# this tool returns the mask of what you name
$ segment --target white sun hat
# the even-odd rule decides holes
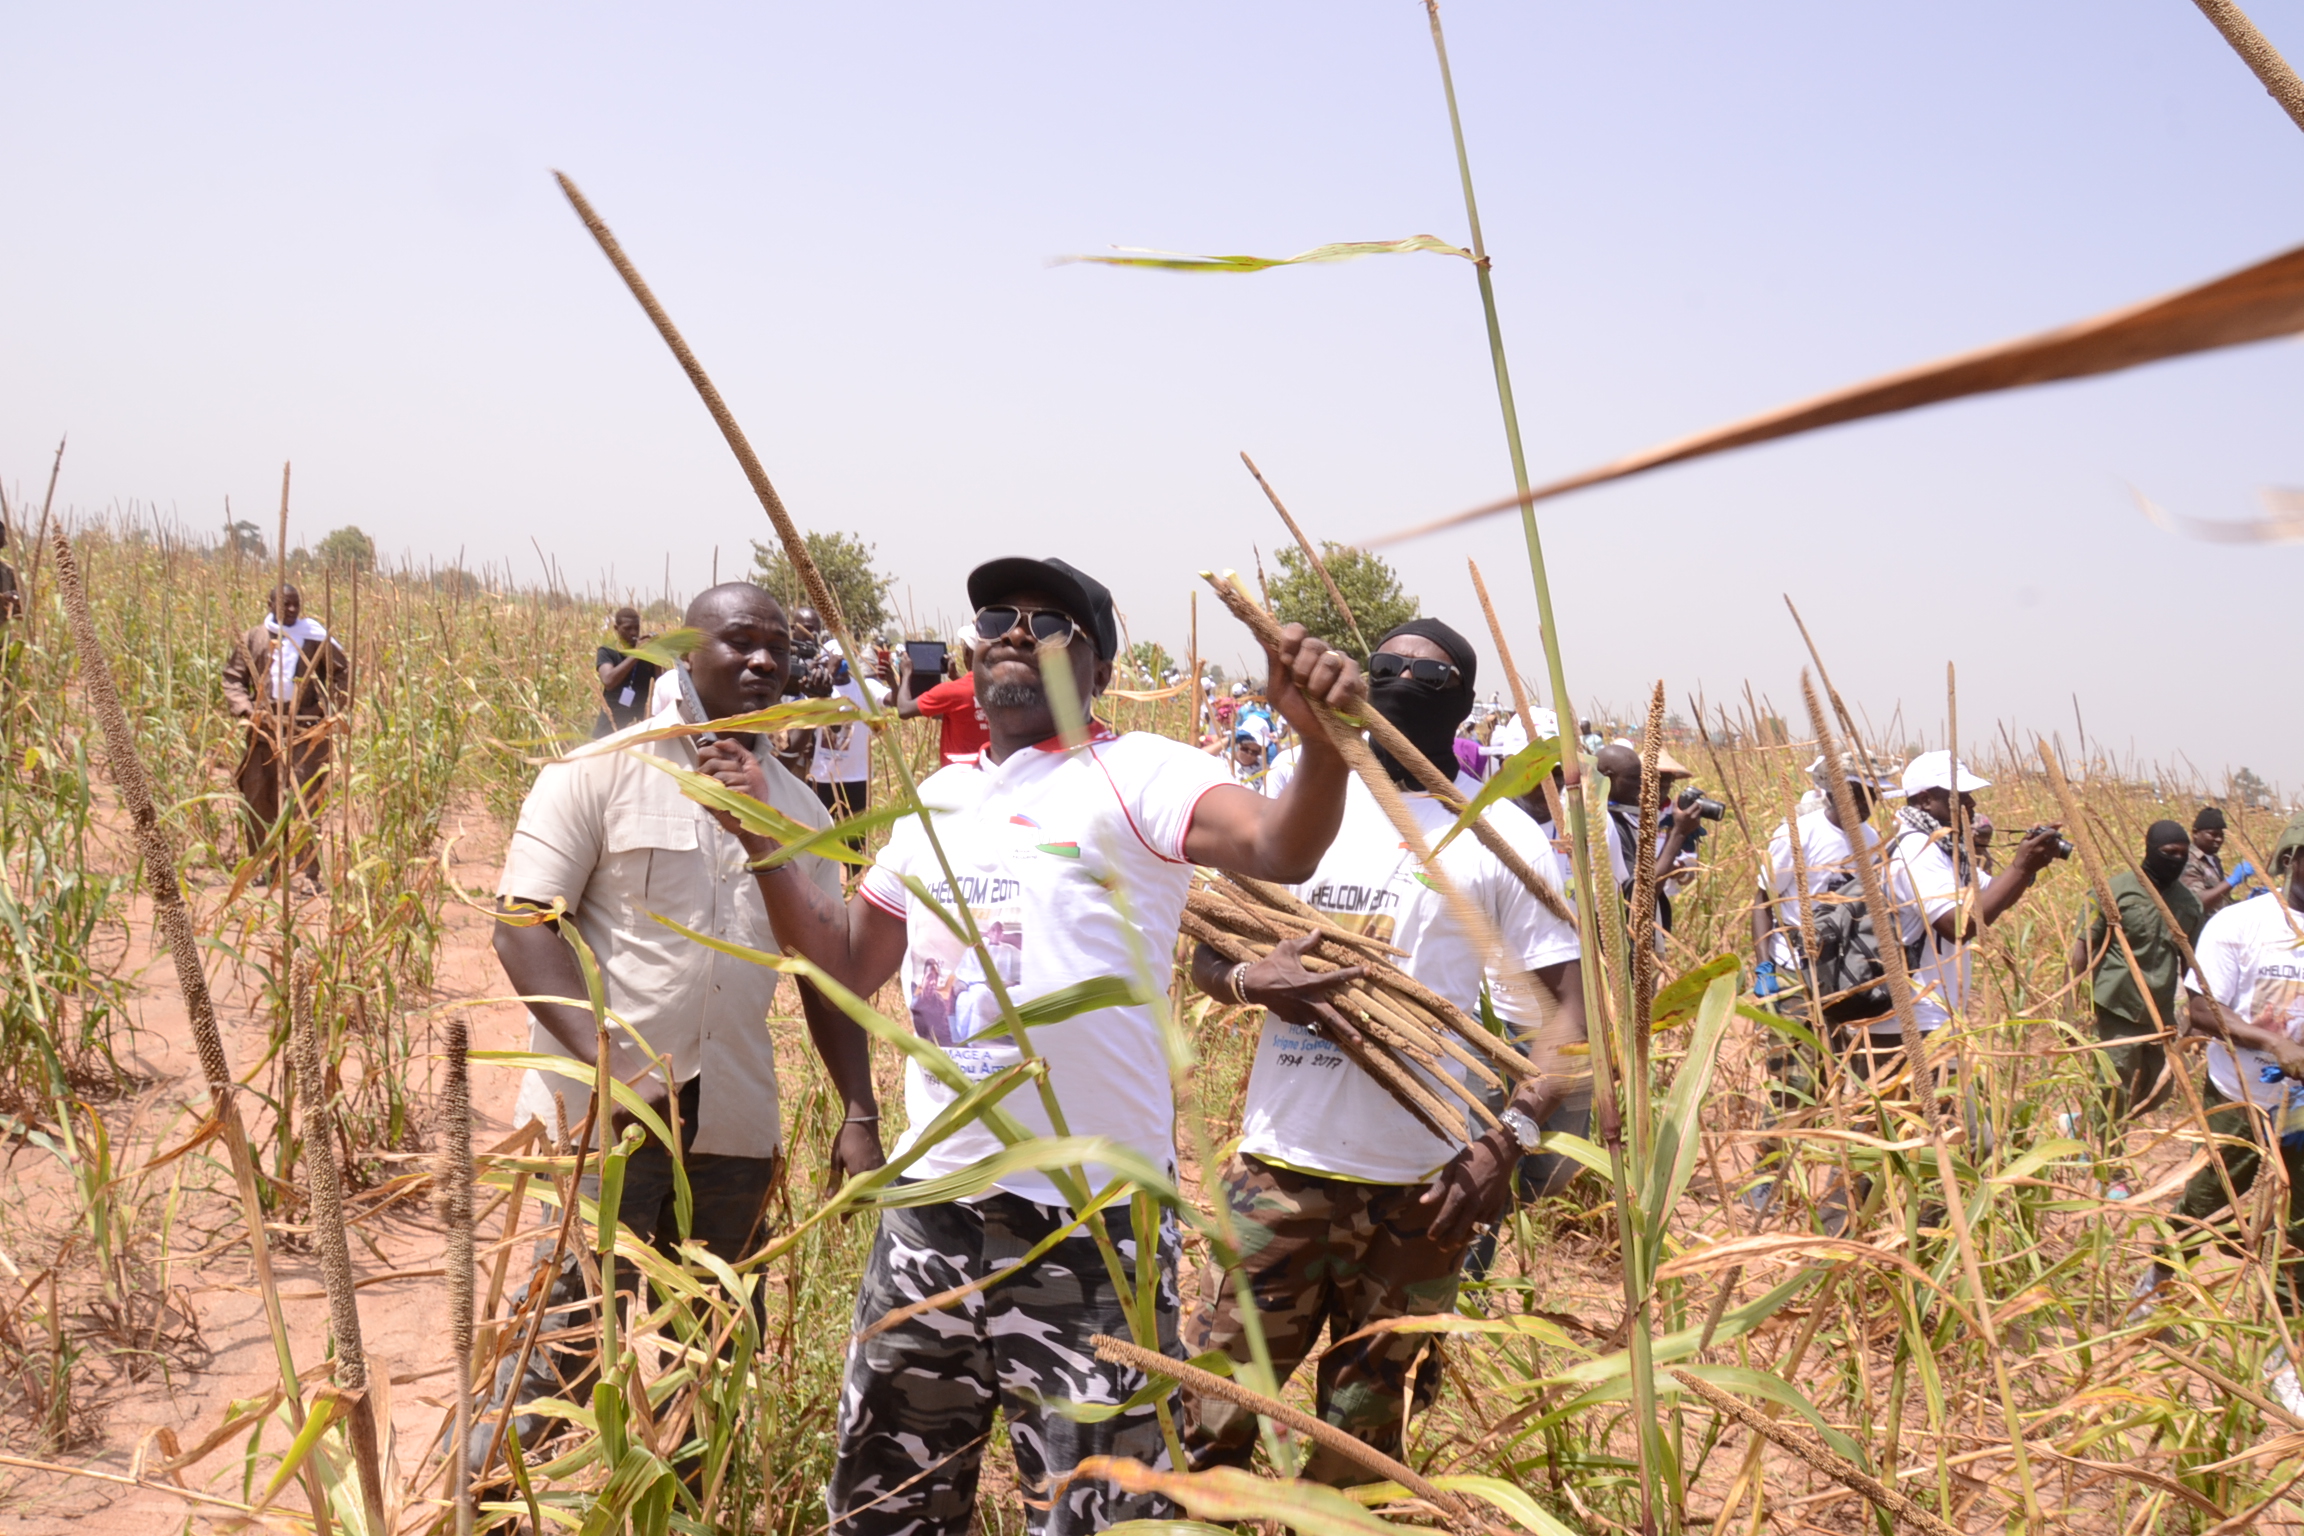
[[[1990,781],[1972,773],[1964,763],[1956,764],[1948,750],[1939,749],[1919,754],[1902,771],[1901,786],[1906,796],[1933,789],[1945,789],[1960,794],[1989,787]]]
[[[1904,792],[1893,773],[1853,752],[1843,754],[1843,775],[1846,781],[1864,788],[1877,795],[1897,796]],[[1824,773],[1826,759],[1820,753],[1808,766],[1807,772],[1820,793],[1826,791],[1827,783]]]

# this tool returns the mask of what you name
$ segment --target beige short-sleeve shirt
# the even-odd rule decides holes
[[[630,1031],[668,1062],[679,1085],[702,1075],[695,1153],[767,1158],[779,1149],[781,1135],[773,1040],[765,1023],[780,977],[775,970],[707,948],[654,919],[659,916],[729,943],[772,952],[780,949],[742,847],[647,756],[693,769],[696,751],[686,736],[630,745],[624,739],[679,720],[676,705],[543,769],[522,807],[497,888],[501,897],[544,902],[562,899],[600,967],[611,1024],[611,1070],[636,1086],[651,1069]],[[589,1088],[571,1079],[531,1072],[523,1084],[514,1120],[552,1122],[551,1095],[558,1092],[569,1131],[580,1125],[590,1102]],[[763,758],[771,806],[815,829],[831,822],[814,793],[771,758]],[[841,886],[837,864],[810,854],[799,861],[803,873],[838,900]],[[531,1022],[530,1050],[569,1055],[542,1025]]]

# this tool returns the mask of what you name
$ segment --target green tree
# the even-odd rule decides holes
[[[1148,640],[1135,643],[1127,654],[1127,660],[1136,667],[1141,676],[1154,686],[1167,670],[1175,663],[1167,651],[1157,642]]]
[[[226,520],[224,548],[238,558],[263,558],[266,553],[266,546],[261,530],[255,522],[244,520],[236,521]]]
[[[881,629],[892,617],[886,602],[886,592],[895,579],[873,570],[874,547],[853,534],[808,532],[804,536],[807,553],[829,586],[848,626],[860,642]],[[754,580],[788,608],[810,604],[799,578],[780,545],[772,546],[753,541],[755,556]]]
[[[356,526],[347,526],[333,531],[320,540],[316,550],[317,557],[325,563],[364,572],[372,569],[375,562],[375,547],[372,539]]]
[[[1418,598],[1402,591],[1398,573],[1380,556],[1353,546],[1322,540],[1321,557],[1358,624],[1359,633],[1372,645],[1388,630],[1419,615]],[[1300,623],[1311,633],[1346,651],[1364,666],[1366,651],[1336,606],[1320,576],[1299,548],[1289,547],[1277,551],[1278,574],[1269,583],[1272,610],[1282,623]]]

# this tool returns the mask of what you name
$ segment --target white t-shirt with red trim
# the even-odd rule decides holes
[[[1008,994],[1019,1006],[1066,986],[1101,977],[1137,978],[1148,965],[1154,986],[1165,984],[1192,873],[1183,845],[1200,799],[1215,789],[1234,789],[1223,760],[1155,734],[1114,734],[1099,727],[1084,747],[1067,752],[1054,742],[1014,752],[997,765],[981,755],[945,766],[920,784],[919,793]],[[900,980],[915,1032],[944,1049],[971,1081],[979,1081],[1020,1059],[1012,1038],[976,1039],[1000,1018],[980,957],[903,884],[910,875],[949,908],[951,889],[918,818],[900,820],[859,887],[864,898],[907,923],[908,939]],[[1165,1054],[1150,1006],[1106,1008],[1030,1030],[1072,1135],[1109,1136],[1164,1167],[1173,1165],[1174,1103]],[[921,1179],[954,1172],[998,1151],[1001,1143],[979,1123],[971,1123],[929,1150],[910,1170]],[[956,1096],[916,1064],[906,1063],[907,1132],[899,1151]],[[1038,1091],[1028,1086],[1003,1099],[1003,1108],[1036,1134],[1053,1134]],[[1045,1205],[1065,1203],[1046,1175],[1026,1171],[1002,1179],[998,1187]],[[1112,1175],[1090,1164],[1092,1187]],[[1133,928],[1114,893],[1125,892]]]

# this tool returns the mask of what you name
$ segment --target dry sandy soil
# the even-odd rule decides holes
[[[215,1164],[185,1157],[181,1207],[166,1225],[174,1255],[167,1270],[167,1311],[140,1297],[139,1330],[157,1321],[165,1348],[143,1357],[90,1341],[76,1371],[73,1437],[51,1460],[116,1476],[160,1463],[160,1430],[191,1446],[228,1419],[234,1401],[269,1394],[279,1377],[229,1181]],[[440,1227],[420,1197],[375,1210],[357,1223],[353,1256],[369,1356],[391,1373],[393,1422],[404,1471],[440,1436],[451,1392]],[[181,1142],[200,1119],[206,1098],[170,966],[149,953],[149,914],[137,900],[125,960],[137,979],[133,1010],[139,1029],[124,1060],[142,1084],[133,1095],[98,1106],[114,1138],[114,1165],[134,1171]],[[38,1309],[23,1306],[77,1220],[78,1202],[57,1158],[16,1134],[0,1141],[0,1323]],[[0,1465],[0,1535],[183,1530],[190,1505],[166,1491]],[[1612,1267],[1595,1236],[1573,1222],[1544,1248],[1538,1286],[1546,1305],[1603,1326],[1621,1310]],[[433,1014],[504,990],[484,916],[450,899],[438,958]],[[317,1262],[295,1228],[281,1229],[272,1252],[300,1367],[310,1371],[325,1355],[327,1314]],[[1771,1528],[1852,1531],[1868,1528],[1861,1505],[1770,1454]],[[264,1054],[268,1027],[255,1008],[259,977],[212,950],[206,957],[229,1053],[243,1073]],[[502,852],[503,830],[477,811],[449,818],[455,883],[469,893],[491,890]],[[506,1135],[517,1081],[510,1073],[485,1069],[474,1076],[475,1145],[485,1147]],[[524,1046],[524,1014],[515,1004],[487,1004],[468,1009],[475,1049]],[[0,1379],[0,1448],[18,1456],[40,1456],[16,1383]],[[192,1484],[237,1499],[240,1433],[187,1475]],[[148,1233],[164,1225],[168,1179],[148,1180],[136,1219]],[[1011,1470],[988,1466],[987,1498],[1012,1502]],[[529,1259],[524,1241],[513,1249],[510,1286],[520,1285]],[[1703,1177],[1691,1194],[1711,1203],[1719,1194]],[[208,916],[224,892],[203,892],[201,916]],[[484,1245],[500,1231],[500,1217],[481,1230]],[[1726,1075],[1750,1077],[1751,1062],[1738,1062]],[[1196,1169],[1185,1168],[1186,1189],[1196,1194]],[[1302,1373],[1289,1396],[1305,1397]],[[0,1331],[0,1366],[10,1337]],[[2083,1492],[2075,1511],[2097,1501]],[[1792,1310],[1763,1333],[1789,1324]]]
[[[125,1474],[141,1452],[149,1465],[162,1461],[152,1439],[164,1427],[189,1447],[226,1420],[230,1403],[270,1392],[279,1375],[246,1245],[228,1241],[241,1226],[228,1179],[196,1165],[186,1195],[171,1234],[180,1256],[167,1272],[170,1294],[197,1318],[196,1344],[173,1314],[165,1330],[188,1338],[168,1364],[132,1379],[122,1360],[82,1357],[77,1438],[55,1460]],[[439,1435],[452,1389],[440,1265],[444,1238],[420,1196],[361,1221],[353,1253],[369,1359],[391,1373],[393,1420],[403,1467]],[[140,1029],[124,1062],[146,1085],[130,1099],[102,1106],[119,1168],[136,1169],[196,1126],[206,1098],[182,1003],[164,953],[152,963],[147,904],[138,898],[128,959],[138,970],[133,1011]],[[165,1492],[0,1467],[0,1533],[148,1532],[181,1528],[188,1505]],[[18,1137],[7,1142],[0,1172],[1,1231],[25,1247],[0,1267],[23,1272],[17,1281],[0,1274],[7,1305],[54,1248],[58,1228],[73,1218],[59,1162]],[[309,1245],[291,1230],[276,1238],[272,1255],[300,1368],[308,1369],[325,1354],[327,1313],[318,1265]],[[487,919],[451,899],[437,967],[436,1004],[499,995],[506,987],[489,949]],[[212,951],[206,958],[228,1053],[243,1073],[265,1050],[266,1026],[251,1007],[259,978]],[[455,880],[468,891],[492,890],[503,846],[503,830],[478,813],[451,817]],[[483,1071],[474,1078],[475,1144],[483,1147],[506,1135],[517,1081],[510,1073]],[[491,1004],[469,1010],[475,1049],[524,1048],[525,1020],[517,1005]],[[187,1478],[231,1470],[215,1491],[237,1497],[240,1434]],[[30,1438],[19,1423],[0,1433],[8,1450],[24,1455]],[[512,1282],[519,1283],[527,1254],[515,1251]],[[49,1237],[45,1250],[28,1247],[39,1234]],[[149,1203],[156,1220],[165,1187]]]

